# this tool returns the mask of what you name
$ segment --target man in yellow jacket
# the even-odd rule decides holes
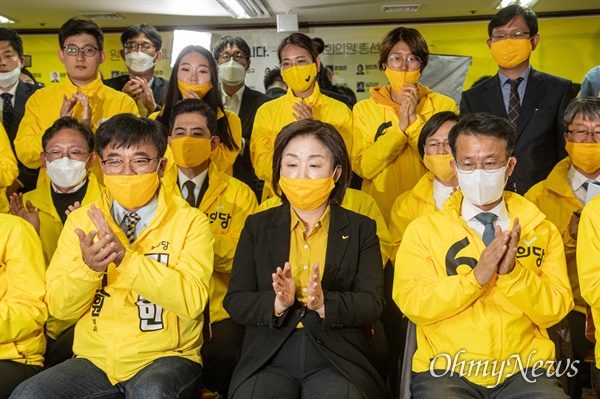
[[[199,208],[210,220],[211,230],[215,237],[214,250],[214,270],[210,288],[209,305],[212,336],[202,347],[203,371],[203,383],[208,390],[226,396],[232,373],[239,360],[244,331],[243,327],[233,322],[223,307],[223,300],[228,289],[233,259],[239,238],[247,217],[253,213],[257,205],[255,194],[246,184],[218,170],[215,164],[210,157],[219,144],[216,115],[210,106],[200,99],[185,99],[174,106],[171,115],[169,142],[174,163],[167,171],[163,179],[163,184],[177,194],[182,196],[193,207]]]
[[[548,337],[546,329],[561,320],[573,306],[560,234],[538,209],[519,195],[503,191],[504,184],[514,169],[516,160],[510,156],[515,140],[515,129],[504,119],[484,113],[465,116],[450,132],[449,141],[455,161],[451,162],[461,188],[444,203],[445,209],[416,219],[407,228],[396,259],[393,295],[402,312],[417,325],[417,347],[412,363],[413,378],[410,384],[413,398],[469,397],[524,398],[566,398],[558,380],[552,375],[555,356],[553,343]],[[555,369],[565,373],[566,364]]]
[[[95,137],[95,149],[101,158],[106,187],[100,198],[91,205],[74,210],[68,217],[53,258],[47,272],[46,302],[52,315],[61,320],[78,318],[73,347],[76,357],[48,369],[21,385],[13,395],[17,398],[37,398],[62,397],[66,391],[73,397],[92,397],[126,392],[127,396],[148,398],[159,397],[195,398],[199,391],[201,372],[202,312],[208,301],[210,279],[213,271],[213,238],[207,217],[159,183],[166,164],[163,156],[167,146],[166,131],[159,122],[122,113],[100,125]]]
[[[44,325],[47,315],[47,307],[43,300],[45,292],[45,267],[39,238],[31,224],[17,217],[0,213],[0,383],[0,398],[8,398],[15,387],[28,378],[40,372],[43,368],[43,355],[45,350]]]
[[[6,195],[6,188],[10,186],[17,178],[19,171],[17,161],[11,147],[5,128],[0,123],[0,213],[7,213],[9,209],[8,202]]]
[[[595,367],[593,371],[595,384],[596,394],[600,397],[600,292],[600,196],[596,196],[584,207],[579,224],[579,243],[577,246],[577,259],[578,273],[580,281],[581,294],[588,304],[590,305],[595,326]]]
[[[589,379],[579,375],[587,369],[583,364],[584,357],[594,345],[585,338],[585,326],[586,304],[581,295],[577,273],[576,248],[578,244],[578,227],[580,214],[588,193],[592,193],[594,189],[590,185],[597,184],[597,190],[600,191],[600,97],[574,98],[565,110],[564,117],[564,125],[567,130],[564,134],[568,156],[558,163],[552,170],[547,178],[533,186],[524,196],[536,205],[558,229],[562,237],[571,287],[573,292],[575,306],[573,311],[569,313],[568,318],[574,357],[580,362],[581,370],[575,377],[577,379],[575,395],[580,396],[581,382]]]
[[[25,112],[14,142],[17,157],[26,167],[35,169],[41,167],[40,154],[43,150],[41,139],[44,132],[59,117],[72,116],[95,132],[102,120],[121,113],[132,113],[139,116],[135,101],[125,94],[104,85],[98,72],[99,65],[103,63],[106,55],[103,49],[103,32],[94,21],[72,18],[59,29],[59,38],[60,48],[57,54],[66,69],[68,78],[61,82],[36,91],[26,103]],[[94,172],[101,179],[100,165],[95,165]]]

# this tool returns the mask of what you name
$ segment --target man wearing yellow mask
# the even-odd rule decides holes
[[[577,273],[576,251],[580,216],[583,205],[587,203],[593,192],[593,184],[599,185],[597,193],[600,189],[600,97],[575,98],[565,110],[564,123],[567,129],[564,134],[568,156],[556,165],[550,173],[547,179],[535,185],[524,196],[537,205],[540,210],[558,227],[563,239],[570,281],[573,292],[575,307],[568,316],[575,359],[582,365],[584,356],[594,345],[585,338],[585,325],[586,305],[581,295]],[[574,397],[581,397],[581,381],[589,381],[589,377],[580,376],[590,368],[582,367],[576,377]]]
[[[516,168],[507,185],[507,189],[523,194],[536,183],[544,179],[556,164],[565,157],[562,120],[565,108],[575,96],[571,81],[535,70],[530,65],[530,55],[538,46],[540,39],[536,14],[532,10],[516,5],[511,5],[498,12],[489,23],[487,44],[499,68],[498,74],[463,93],[460,105],[461,114],[480,112],[485,112],[508,119],[516,129],[517,137],[513,156],[518,160]]]
[[[98,200],[73,211],[67,219],[55,253],[46,273],[47,289],[45,300],[52,315],[59,319],[80,318],[76,325],[73,349],[76,357],[48,369],[20,386],[13,396],[19,398],[63,397],[66,391],[72,397],[121,396],[151,398],[161,397],[196,398],[200,390],[203,317],[202,312],[207,303],[214,258],[213,250],[214,240],[207,217],[159,183],[166,164],[167,132],[159,122],[122,113],[100,125],[95,137],[95,149],[100,157],[106,188]]]
[[[170,128],[169,143],[173,156],[174,164],[169,167],[163,179],[163,184],[174,192],[180,195],[193,207],[198,208],[209,217],[211,230],[215,237],[214,250],[214,270],[210,289],[209,304],[212,338],[202,346],[203,372],[203,382],[206,389],[227,397],[227,391],[233,371],[239,360],[244,331],[243,327],[233,322],[223,307],[223,300],[228,288],[233,259],[242,229],[247,217],[253,213],[257,205],[256,195],[246,184],[218,170],[215,164],[209,157],[219,144],[216,114],[208,104],[198,99],[185,99],[175,105],[170,116]]]

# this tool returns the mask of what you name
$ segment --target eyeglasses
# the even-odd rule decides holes
[[[72,56],[77,56],[80,52],[86,57],[92,57],[96,55],[98,53],[99,49],[93,46],[89,45],[87,45],[81,48],[73,44],[71,44],[64,47],[63,48],[64,51],[67,55]]]
[[[433,140],[425,143],[425,149],[429,151],[430,152],[436,151],[440,149],[440,146],[442,146],[442,149],[450,151],[450,146],[448,141],[439,141]]]
[[[594,141],[599,142],[600,142],[600,131],[589,131],[581,129],[577,129],[575,130],[567,130],[567,132],[573,134],[574,137],[579,140],[584,140],[588,137],[587,136],[591,134]]]
[[[49,163],[60,159],[64,157],[70,158],[71,160],[82,161],[84,162],[88,160],[89,156],[89,151],[84,151],[77,149],[73,149],[65,153],[57,150],[53,150],[48,152],[44,151],[46,155],[46,159]]]
[[[152,171],[151,164],[152,161],[161,158],[157,156],[152,158],[139,157],[133,158],[128,162],[129,167],[134,173],[139,174],[143,174],[148,173]],[[125,162],[120,159],[108,159],[101,162],[101,163],[107,170],[111,174],[117,174],[122,173],[125,169]]]
[[[504,160],[490,160],[480,163],[473,162],[467,161],[460,163],[456,163],[459,170],[463,173],[468,174],[472,173],[476,169],[479,164],[483,170],[488,173],[494,173],[498,171],[503,165],[506,160]]]
[[[503,33],[495,35],[491,35],[491,39],[498,41],[503,40],[507,38],[517,39],[521,39],[526,38],[523,36],[531,34],[529,32],[517,30],[512,32]]]
[[[235,61],[239,63],[244,61],[247,60],[247,55],[240,51],[237,51],[232,54],[227,52],[224,52],[219,55],[219,61],[224,62],[228,62],[232,57]]]
[[[419,69],[422,61],[418,56],[412,55],[404,59],[400,54],[391,54],[387,60],[387,65],[393,68],[401,68],[404,62],[409,70],[415,70]]]
[[[124,49],[128,51],[129,52],[134,51],[138,51],[140,48],[142,52],[147,53],[151,53],[155,48],[155,46],[151,43],[143,42],[145,43],[130,42],[126,42],[124,45]]]
[[[312,60],[304,59],[300,59],[293,62],[289,61],[285,61],[281,63],[280,64],[280,68],[283,70],[287,69],[293,66],[306,66],[312,64],[313,62]]]

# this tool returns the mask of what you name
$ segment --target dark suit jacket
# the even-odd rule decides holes
[[[163,97],[167,89],[169,81],[161,77],[155,76],[150,89],[152,90],[154,99],[157,105],[162,106],[163,104]],[[123,87],[130,79],[130,75],[122,75],[117,77],[109,79],[103,81],[104,84],[118,91],[122,91]],[[158,106],[156,110],[160,109]]]
[[[246,144],[245,149],[243,154],[238,156],[233,166],[233,176],[247,184],[256,194],[259,202],[262,194],[262,183],[255,174],[250,158],[250,150],[249,145],[256,112],[259,107],[271,98],[258,91],[253,90],[246,86],[241,101],[239,115],[242,125],[242,136],[245,140]]]
[[[17,85],[15,96],[15,101],[13,111],[13,118],[10,130],[7,133],[14,152],[14,140],[25,111],[25,105],[28,99],[40,86],[19,81]],[[18,179],[24,186],[21,191],[26,192],[35,189],[38,175],[38,169],[30,169],[26,167],[18,160],[19,174]]]
[[[532,68],[530,72],[518,122],[515,148],[513,154],[517,159],[516,167],[507,185],[507,189],[523,194],[532,186],[538,182],[545,179],[554,166],[567,155],[565,149],[563,118],[565,108],[575,96],[570,80],[537,71]],[[462,99],[460,105],[461,114],[480,112],[486,112],[500,117],[507,118],[506,110],[502,96],[498,74],[480,84],[462,93]]]
[[[263,367],[285,342],[301,320],[308,335],[330,361],[361,390],[365,398],[383,398],[387,397],[384,383],[370,361],[373,357],[367,347],[367,342],[361,330],[362,326],[372,323],[378,319],[384,306],[383,291],[383,268],[375,224],[373,220],[335,205],[331,205],[331,215],[322,285],[325,298],[325,318],[321,319],[318,313],[307,308],[297,301],[278,318],[273,317],[275,294],[272,287],[272,273],[289,259],[290,235],[290,207],[288,203],[248,217],[239,241],[234,259],[229,289],[224,301],[224,306],[232,320],[246,326],[241,358],[232,378],[229,392],[232,396],[239,385]]]

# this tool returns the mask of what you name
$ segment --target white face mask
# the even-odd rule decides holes
[[[244,82],[245,74],[245,67],[238,63],[233,60],[231,60],[226,63],[219,65],[218,75],[221,82],[233,86],[238,85]]]
[[[130,53],[125,54],[125,61],[128,68],[135,72],[141,73],[146,71],[150,69],[155,65],[154,56],[151,56],[142,52],[135,51]]]
[[[466,173],[457,168],[457,172],[458,181],[464,197],[467,201],[477,206],[481,206],[489,204],[499,199],[502,195],[504,187],[506,183],[505,176],[506,167],[501,167],[497,171],[490,173],[481,169],[477,169],[470,173]]]
[[[52,162],[47,162],[46,165],[47,173],[55,186],[63,188],[74,187],[83,181],[87,174],[86,166],[86,162],[73,160],[67,157],[64,157],[60,159]]]
[[[18,81],[21,71],[21,69],[17,67],[13,70],[9,72],[0,73],[0,87],[1,87],[5,88],[13,85]]]

